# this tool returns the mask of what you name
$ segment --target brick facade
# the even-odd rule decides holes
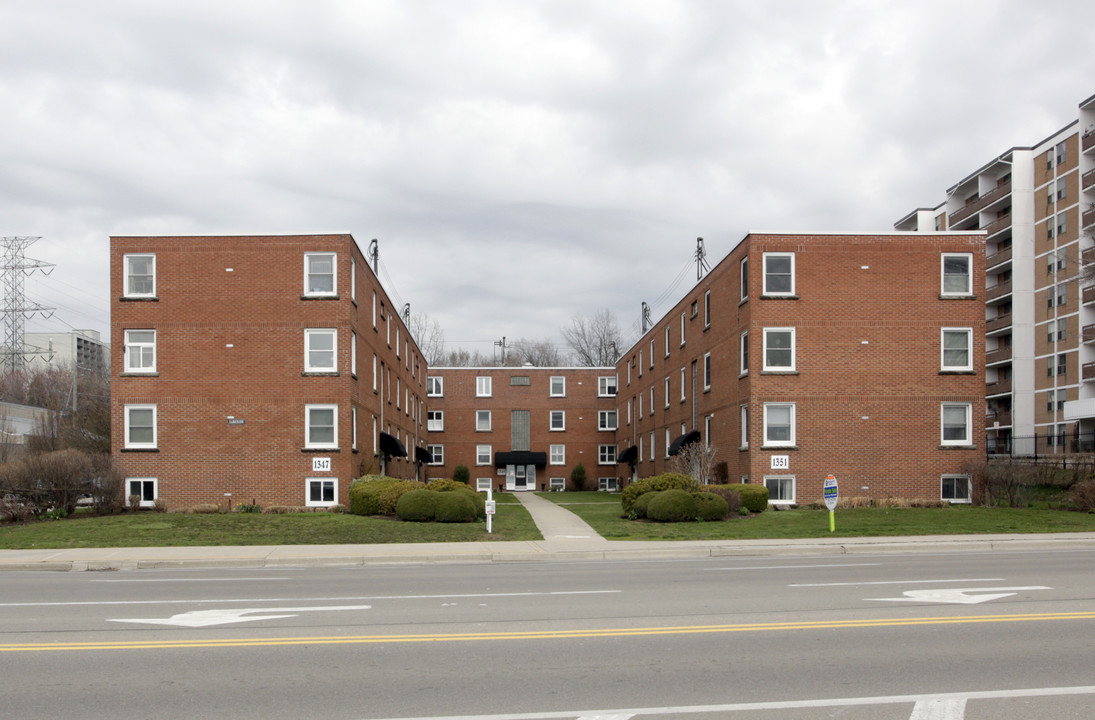
[[[114,461],[128,479],[127,493],[143,491],[175,508],[205,503],[251,503],[292,505],[345,503],[350,480],[380,467],[377,439],[381,431],[398,439],[412,455],[424,431],[425,361],[350,234],[247,237],[115,237],[111,239],[112,346],[123,350],[112,354],[112,428]],[[414,476],[415,466],[404,458],[389,463],[389,475]],[[314,285],[308,288],[310,266]]]

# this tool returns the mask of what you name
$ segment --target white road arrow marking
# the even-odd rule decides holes
[[[368,605],[350,606],[303,607],[289,608],[248,608],[193,611],[174,615],[169,618],[135,619],[109,619],[114,622],[167,625],[185,627],[200,627],[254,621],[294,617],[301,612],[352,610],[366,610],[372,607]],[[265,613],[260,615],[252,615],[252,613]]]
[[[903,593],[904,597],[894,598],[871,598],[865,599],[871,601],[916,602],[929,602],[953,604],[977,604],[1014,595],[1019,591],[1036,590],[1049,590],[1053,588],[1044,586],[1026,586],[1020,587],[945,589],[908,590]]]

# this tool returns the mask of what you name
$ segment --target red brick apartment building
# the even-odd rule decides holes
[[[427,384],[427,449],[431,457],[428,476],[451,478],[457,464],[468,467],[473,485],[482,490],[489,488],[515,491],[572,489],[571,472],[580,462],[586,471],[586,489],[614,490],[618,488],[616,370],[612,368],[547,368],[526,366],[486,368],[430,368]]]
[[[112,357],[112,457],[126,477],[126,493],[150,504],[159,497],[176,509],[202,503],[250,503],[322,506],[346,502],[351,479],[386,468],[389,475],[413,477],[417,469],[413,459],[425,436],[426,362],[351,235],[215,237],[111,237],[112,347],[125,349]]]
[[[694,440],[715,448],[717,478],[766,484],[773,503],[800,503],[821,500],[824,478],[834,474],[844,496],[924,498],[969,501],[972,489],[967,462],[984,458],[984,232],[922,234],[749,234],[618,361],[619,447],[621,458],[633,460],[639,478],[669,470],[671,449]]]

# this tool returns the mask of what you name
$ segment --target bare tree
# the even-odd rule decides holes
[[[428,365],[439,365],[445,360],[445,338],[443,329],[438,321],[424,313],[412,313],[408,327]]]
[[[459,347],[450,350],[442,355],[437,363],[432,363],[436,366],[447,367],[484,367],[496,364],[495,360],[492,357],[484,355],[477,350],[470,351],[465,348]]]
[[[506,365],[520,366],[525,365],[531,365],[539,367],[557,367],[566,363],[565,359],[558,346],[549,339],[541,340],[530,340],[522,338],[515,341],[507,348]]]
[[[716,452],[714,447],[708,447],[704,442],[696,441],[682,447],[673,459],[672,464],[674,470],[682,474],[691,475],[698,484],[707,484],[709,480],[713,478]]]
[[[619,357],[619,349],[623,344],[621,332],[613,311],[603,308],[589,317],[579,312],[573,315],[569,324],[561,330],[562,335],[572,351],[574,357],[579,365],[593,367],[605,367],[614,365]]]

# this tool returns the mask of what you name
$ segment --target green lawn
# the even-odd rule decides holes
[[[492,523],[492,534],[487,533],[485,523],[450,524],[436,523],[406,523],[390,519],[323,512],[292,514],[190,514],[141,512],[102,517],[76,515],[71,518],[0,527],[0,549],[183,546],[410,543],[536,540],[543,539],[527,512],[515,497],[495,493],[498,509]]]
[[[828,512],[823,509],[770,510],[748,517],[737,517],[721,522],[670,523],[637,522],[621,518],[620,495],[589,492],[545,493],[542,495],[577,514],[605,538],[612,540],[697,540],[790,538],[998,533],[1033,533],[1095,531],[1095,515],[1071,511],[1027,508],[1023,509],[958,506],[928,509],[904,508],[863,508],[838,510],[835,514],[836,532],[830,534]]]

